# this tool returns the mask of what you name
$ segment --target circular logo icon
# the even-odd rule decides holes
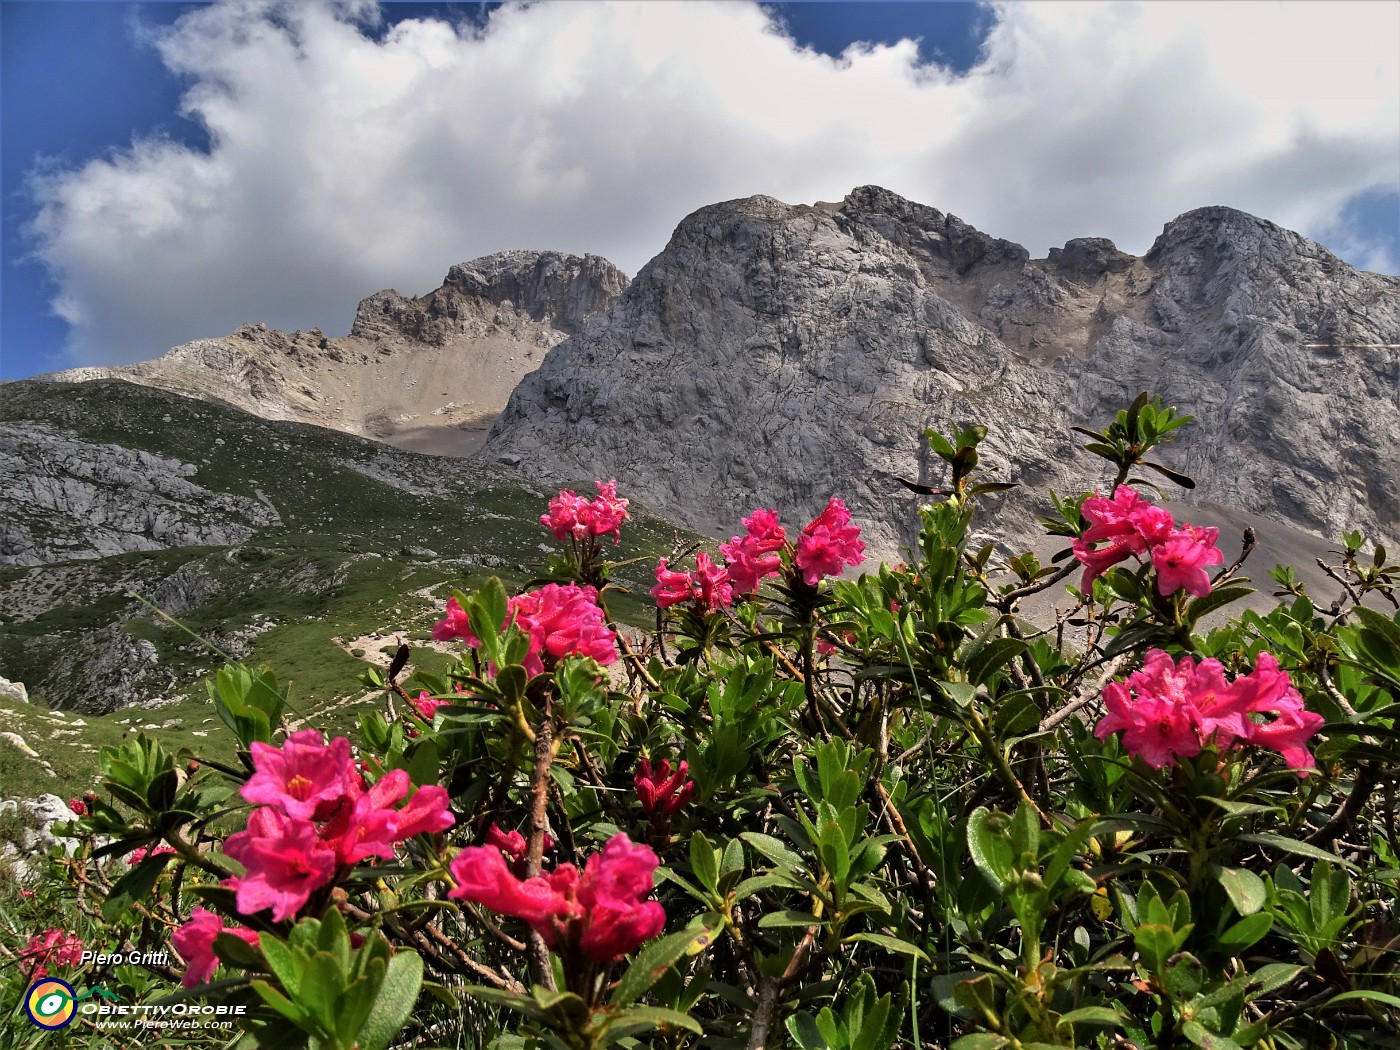
[[[65,981],[49,978],[34,983],[26,994],[24,1005],[26,1014],[31,1022],[42,1029],[55,1030],[63,1028],[70,1024],[74,1017],[76,996],[73,988]]]

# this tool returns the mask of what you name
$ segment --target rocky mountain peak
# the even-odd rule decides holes
[[[627,286],[628,278],[609,261],[595,255],[578,256],[559,252],[518,250],[497,253],[452,266],[442,286],[422,297],[407,298],[390,289],[361,300],[350,335],[375,341],[400,336],[440,346],[457,336],[486,334],[490,328],[503,328],[547,346],[558,340],[549,333],[571,334],[611,304]],[[526,332],[528,326],[542,327],[550,332]]]
[[[874,551],[895,555],[912,506],[895,477],[940,481],[922,432],[979,420],[993,426],[982,460],[1004,480],[1069,493],[1099,484],[1095,460],[1079,452],[1070,425],[1101,423],[1145,388],[1198,418],[1188,440],[1163,457],[1199,481],[1192,499],[1239,508],[1325,536],[1351,526],[1384,536],[1400,522],[1400,488],[1382,451],[1400,442],[1396,352],[1333,352],[1333,344],[1389,344],[1400,327],[1400,281],[1353,271],[1298,235],[1231,209],[1198,209],[1170,223],[1148,257],[1132,257],[1102,237],[1075,238],[1043,261],[954,217],[879,187],[859,187],[837,204],[793,205],[759,196],[703,208],[688,217],[612,308],[558,346],[516,388],[483,453],[573,481],[593,476],[626,479],[634,494],[697,529],[723,531],[756,506],[776,506],[792,520],[839,494],[867,521]],[[1026,530],[1036,509],[1021,504],[1025,515],[1006,524]]]

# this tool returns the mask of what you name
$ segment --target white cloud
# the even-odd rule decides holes
[[[915,44],[851,48],[839,61],[798,47],[755,6],[735,3],[547,3],[499,8],[484,30],[413,20],[375,34],[376,8],[239,1],[193,11],[157,40],[166,65],[193,81],[184,103],[212,138],[208,154],[155,138],[73,170],[38,177],[37,250],[61,288],[53,307],[74,326],[70,354],[85,363],[143,359],[190,338],[224,333],[242,320],[343,332],[358,298],[387,285],[414,295],[435,287],[451,263],[505,248],[549,248],[603,254],[634,274],[690,209],[760,192],[792,202],[839,199],[855,185],[877,183],[1027,246],[1036,257],[1070,237],[1100,235],[1140,254],[1168,219],[1202,204],[1229,204],[1306,232],[1335,231],[1345,200],[1366,188],[1400,183],[1400,5],[1373,3],[1000,4],[979,65],[964,77],[919,61]],[[1382,259],[1364,233],[1350,232],[1368,261]]]

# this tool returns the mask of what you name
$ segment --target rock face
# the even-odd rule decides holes
[[[1400,521],[1400,486],[1391,458],[1400,430],[1400,279],[1355,271],[1316,244],[1270,223],[1227,208],[1203,208],[1174,219],[1143,258],[1127,255],[1103,238],[1074,239],[1042,261],[955,218],[876,187],[862,187],[838,204],[794,207],[764,196],[714,205],[690,215],[608,312],[559,345],[519,385],[481,454],[560,478],[618,477],[630,494],[698,529],[727,534],[755,506],[778,506],[787,522],[798,525],[834,495],[846,497],[877,554],[895,555],[914,501],[892,479],[943,480],[921,431],[975,421],[991,425],[983,460],[999,477],[1032,490],[1082,491],[1108,480],[1068,426],[1100,426],[1144,388],[1198,418],[1179,444],[1165,447],[1160,458],[1198,480],[1192,499],[1242,509],[1329,537],[1350,526],[1384,538]],[[1008,502],[1010,529],[1030,532],[1034,508],[1023,499]]]
[[[175,348],[160,358],[130,366],[77,369],[42,377],[59,381],[116,378],[229,404],[268,419],[310,423],[377,439],[417,451],[464,455],[479,447],[520,376],[539,365],[546,351],[606,309],[627,286],[627,277],[601,257],[512,250],[453,266],[441,288],[415,299],[386,289],[361,301],[348,337],[331,339],[317,329],[287,334],[260,324],[243,325],[227,337],[197,340]]]
[[[0,423],[0,485],[5,513],[0,520],[0,565],[39,565],[64,559],[101,557],[116,553],[187,546],[226,545],[242,542],[258,527],[277,523],[278,515],[274,508],[235,494],[211,491],[190,480],[197,471],[195,465],[114,444],[93,443],[41,422]]]

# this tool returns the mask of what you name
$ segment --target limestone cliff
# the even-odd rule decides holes
[[[560,477],[618,477],[634,495],[702,530],[724,531],[754,506],[776,506],[794,523],[840,494],[865,522],[876,552],[894,555],[911,515],[911,498],[893,478],[941,479],[924,450],[923,429],[979,421],[991,425],[984,463],[1030,491],[1082,491],[1102,482],[1101,462],[1081,451],[1069,425],[1101,423],[1145,388],[1199,420],[1163,458],[1200,482],[1192,500],[1237,508],[1329,537],[1350,526],[1386,537],[1400,521],[1400,487],[1391,460],[1400,430],[1400,279],[1356,271],[1302,236],[1229,208],[1202,208],[1175,219],[1142,259],[1120,252],[1105,238],[1075,239],[1042,261],[955,218],[876,187],[862,187],[838,204],[792,206],[764,196],[722,203],[692,213],[608,311],[556,347],[517,388],[482,454]],[[1033,508],[1019,496],[1012,531],[1028,531]]]

